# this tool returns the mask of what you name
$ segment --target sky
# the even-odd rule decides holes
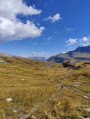
[[[3,52],[15,55],[24,57],[39,56],[45,57],[47,58],[53,55],[59,54],[60,53],[64,53],[74,49],[80,46],[85,46],[90,45],[90,0],[0,0],[0,52]]]

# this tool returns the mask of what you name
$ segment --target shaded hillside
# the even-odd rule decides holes
[[[58,63],[62,62],[66,60],[70,60],[74,62],[81,61],[83,60],[86,61],[90,60],[90,46],[87,46],[83,47],[79,47],[73,51],[70,51],[66,53],[61,53],[55,56],[53,56],[47,59],[47,61],[51,62],[55,62]]]

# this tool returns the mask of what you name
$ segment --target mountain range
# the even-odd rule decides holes
[[[44,61],[47,59],[44,57],[27,57],[30,59],[34,59]]]
[[[53,62],[58,63],[65,61],[65,60],[69,60],[73,62],[84,61],[86,61],[90,60],[90,45],[88,46],[78,47],[78,48],[72,51],[70,51],[66,53],[61,53],[54,56],[52,56],[46,60],[49,62]]]
[[[86,61],[90,60],[90,45],[88,46],[79,47],[72,51],[70,51],[66,53],[61,53],[54,56],[52,56],[46,60],[46,58],[44,57],[28,57],[28,59],[33,59],[38,60],[51,62],[60,63],[64,61],[69,60],[72,62],[75,62]],[[0,51],[0,56],[5,57],[17,57],[14,55],[8,54],[1,52]],[[4,59],[0,58],[0,62],[3,62],[3,60]]]

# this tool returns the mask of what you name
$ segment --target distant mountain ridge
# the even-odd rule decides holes
[[[0,56],[7,57],[5,56],[10,57],[16,56],[14,55],[9,54],[2,52],[0,52]]]
[[[46,60],[50,62],[54,62],[58,63],[62,62],[66,60],[71,60],[73,62],[77,62],[83,60],[85,61],[90,60],[90,45],[88,46],[82,47],[78,47],[78,48],[72,51],[70,51],[66,53],[61,53],[57,55],[51,57]]]
[[[27,58],[32,59],[44,61],[47,59],[44,57],[29,57]]]
[[[4,62],[3,61],[1,58],[2,57],[21,57],[19,56],[14,55],[10,54],[9,54],[2,52],[0,52],[0,57],[1,55],[0,59],[0,62]],[[41,57],[37,56],[38,57],[27,57],[28,59],[32,59],[44,61],[47,59],[45,57]]]

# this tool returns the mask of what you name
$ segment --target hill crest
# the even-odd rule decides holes
[[[90,60],[90,44],[89,46],[81,47],[79,47],[72,51],[70,51],[66,53],[61,53],[51,57],[46,60],[50,62],[54,62],[58,63],[62,62],[66,60],[70,60],[76,62],[83,60],[88,61],[86,60]]]

